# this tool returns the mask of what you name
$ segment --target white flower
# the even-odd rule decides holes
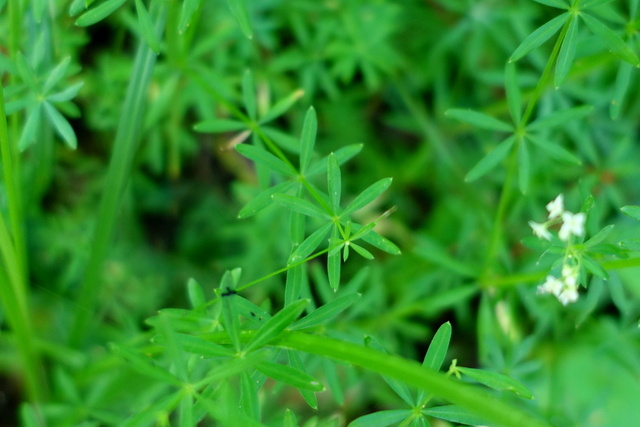
[[[553,219],[561,216],[564,212],[564,201],[563,194],[559,194],[555,199],[547,204],[546,208],[549,213],[548,219]]]
[[[545,294],[552,294],[558,297],[561,293],[564,287],[565,287],[565,283],[561,280],[553,276],[548,275],[544,283],[537,288],[538,293]]]
[[[577,267],[568,264],[564,264],[562,268],[562,276],[563,280],[568,287],[576,288],[578,280],[579,272]]]
[[[533,221],[529,221],[529,225],[532,229],[535,236],[548,240],[550,240],[551,236],[551,234],[547,229],[547,224],[543,223],[544,224],[537,223]]]
[[[559,238],[564,241],[568,240],[571,234],[578,236],[582,236],[584,233],[584,225],[586,218],[585,214],[583,213],[574,214],[570,212],[563,212],[562,215],[563,224],[558,234]]]
[[[579,296],[577,289],[574,287],[566,287],[557,297],[560,302],[565,306],[570,303],[576,302]]]

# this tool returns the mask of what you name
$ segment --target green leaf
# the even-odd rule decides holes
[[[238,218],[244,219],[252,216],[261,210],[273,203],[273,195],[279,193],[284,193],[290,190],[296,183],[292,181],[285,181],[285,182],[278,184],[263,191],[243,207],[238,214]]]
[[[509,124],[486,114],[470,110],[458,109],[450,109],[445,112],[446,116],[462,121],[483,129],[498,131],[511,132],[514,128]]]
[[[247,124],[243,122],[235,120],[223,119],[213,119],[200,122],[194,125],[194,130],[198,132],[202,132],[219,133],[226,132],[243,130],[247,129]]]
[[[629,250],[636,251],[640,251],[640,239],[626,239],[628,240],[623,240],[619,242],[619,245],[623,248]]]
[[[408,386],[404,383],[400,381],[390,377],[382,375],[382,377],[392,390],[404,401],[409,405],[413,405],[413,398],[410,390]],[[372,336],[365,336],[365,346],[372,349],[376,350],[382,353],[388,354],[387,350]]]
[[[568,12],[562,14],[544,24],[524,39],[520,45],[515,50],[509,60],[509,61],[514,62],[525,56],[531,51],[544,43],[556,33],[570,16]]]
[[[290,366],[306,373],[307,373],[305,366],[298,352],[294,351],[288,351],[288,355],[289,361]],[[305,389],[297,389],[303,397],[307,403],[312,409],[317,410],[318,408],[318,402],[316,394],[313,391]]]
[[[338,290],[340,282],[341,271],[341,267],[340,250],[334,250],[330,251],[327,257],[327,266],[329,282],[330,286],[334,291]],[[330,242],[338,240],[338,231],[336,227],[334,227]]]
[[[338,214],[340,208],[341,190],[341,174],[339,166],[335,155],[331,153],[328,160],[328,171],[327,175],[329,196],[330,198],[332,211],[334,215]]]
[[[253,35],[250,23],[247,12],[245,0],[227,0],[228,4],[233,16],[235,17],[242,31],[247,38],[251,39]]]
[[[233,279],[231,272],[227,270],[223,275],[219,290],[219,295],[222,301],[222,312],[224,320],[224,327],[231,340],[236,351],[240,351],[241,346],[240,339],[240,327],[238,315],[236,307],[236,286],[237,282]]]
[[[259,371],[271,378],[297,388],[317,392],[325,390],[323,384],[313,377],[301,370],[293,368],[292,367],[263,360],[256,363],[255,366]]]
[[[409,418],[412,414],[411,410],[388,410],[371,413],[358,418],[352,421],[347,427],[384,427],[397,424],[403,420]]]
[[[505,86],[509,110],[514,123],[519,125],[522,115],[522,98],[516,70],[516,65],[512,62],[508,62],[505,66]]]
[[[127,419],[119,425],[122,427],[145,427],[152,424],[158,420],[158,415],[162,413],[166,414],[171,413],[181,400],[184,394],[182,390],[178,390],[178,391],[161,398],[156,402]]]
[[[462,367],[456,368],[462,373],[471,378],[493,389],[501,391],[510,391],[526,399],[532,399],[533,395],[526,387],[519,382],[505,375],[493,372],[478,369]]]
[[[301,299],[282,309],[270,319],[259,329],[256,332],[245,348],[246,352],[252,351],[262,347],[278,337],[278,335],[294,321],[302,312],[308,303],[308,299]]]
[[[588,255],[583,254],[581,258],[581,262],[588,271],[592,273],[592,274],[605,280],[609,279],[609,275],[605,269],[601,265]]]
[[[611,224],[606,226],[601,230],[594,236],[584,243],[584,247],[586,248],[590,248],[596,245],[604,240],[610,234],[614,227],[614,226],[615,225]]]
[[[145,40],[153,52],[160,54],[160,41],[153,22],[142,0],[135,0],[137,15],[138,15],[139,27]]]
[[[568,7],[564,1],[560,0],[533,0],[541,4],[562,9],[568,9]]]
[[[624,62],[620,62],[618,72],[614,88],[614,92],[610,107],[610,115],[612,119],[616,119],[619,117],[625,98],[627,94],[633,68],[631,64]]]
[[[295,414],[292,410],[287,408],[285,411],[285,413],[283,421],[283,427],[299,427]]]
[[[369,230],[366,234],[362,235],[361,239],[370,244],[383,251],[393,255],[400,255],[401,251],[394,243],[372,230]],[[356,223],[352,225],[356,234],[357,234],[362,227]]]
[[[339,165],[341,165],[359,153],[363,149],[363,144],[353,144],[339,149],[333,153],[337,160]],[[315,163],[307,170],[306,176],[309,177],[316,174],[320,173],[324,173],[327,169],[328,165],[328,160],[329,156],[327,156]]]
[[[243,78],[242,87],[244,105],[247,111],[248,115],[251,120],[255,121],[257,117],[257,107],[255,89],[255,84],[252,72],[247,69],[244,74]]]
[[[240,144],[235,147],[238,152],[258,164],[265,166],[271,170],[289,176],[293,176],[297,175],[297,171],[291,166],[287,164],[272,154],[265,150],[256,146],[247,144]]]
[[[191,305],[194,309],[206,305],[206,300],[202,286],[193,278],[188,279],[187,287],[189,300]]]
[[[67,56],[50,72],[44,84],[42,89],[42,93],[48,94],[50,90],[63,79],[65,75],[71,60],[70,56]]]
[[[611,52],[623,60],[635,66],[640,65],[640,60],[631,48],[625,43],[623,39],[605,25],[598,20],[585,13],[581,13],[580,16],[591,31],[603,41]]]
[[[27,108],[26,121],[23,127],[21,136],[18,144],[20,152],[26,150],[34,141],[38,132],[41,127],[42,117],[42,103],[38,103]]]
[[[209,330],[214,322],[214,320],[208,313],[190,310],[170,308],[159,310],[159,315],[169,317],[173,329],[192,332],[202,330]],[[159,316],[155,316],[146,320],[146,323],[157,327]]]
[[[184,0],[181,7],[179,25],[179,33],[182,34],[185,32],[190,25],[196,12],[200,7],[202,0]]]
[[[489,153],[484,157],[469,171],[465,177],[465,182],[471,182],[481,177],[497,166],[509,153],[516,139],[514,135],[512,135],[500,143]]]
[[[320,208],[310,202],[300,198],[279,193],[272,196],[274,201],[280,205],[299,213],[313,217],[324,219],[330,219],[329,215]]]
[[[447,405],[443,406],[433,407],[422,411],[424,414],[455,423],[478,426],[485,425],[492,425],[488,421],[478,416],[473,412],[465,408],[459,407],[455,405]]]
[[[179,418],[178,427],[192,427],[195,425],[194,420],[194,414],[193,395],[189,393],[183,393],[178,409],[179,413]]]
[[[388,189],[392,182],[392,178],[383,178],[370,186],[363,191],[340,213],[340,217],[343,217],[366,206],[374,200],[387,189]]]
[[[441,325],[433,337],[425,355],[422,366],[435,371],[440,370],[448,349],[452,332],[451,323],[446,322]]]
[[[626,215],[637,220],[640,220],[640,206],[625,206],[621,208],[621,211]]]
[[[312,158],[316,139],[317,127],[317,119],[315,109],[310,107],[305,116],[300,142],[300,172],[304,175],[308,168]]]
[[[56,103],[69,101],[77,96],[78,93],[83,86],[85,82],[81,82],[74,84],[61,91],[46,97],[46,100],[50,102]]]
[[[521,139],[518,148],[518,168],[519,188],[522,194],[526,194],[528,190],[530,178],[530,161],[528,149],[525,139]]]
[[[261,124],[269,122],[279,117],[283,114],[299,99],[304,95],[304,91],[300,90],[296,90],[291,94],[287,97],[279,101],[265,113],[265,114],[259,121]]]
[[[559,145],[555,143],[548,142],[545,140],[531,135],[527,135],[526,139],[547,153],[549,156],[558,160],[564,161],[578,165],[582,164],[581,160],[569,151]]]
[[[324,324],[336,317],[340,313],[349,307],[361,297],[361,294],[357,293],[351,293],[340,297],[318,308],[303,318],[294,323],[290,328],[290,330],[297,330],[309,328]]]
[[[174,336],[177,343],[181,346],[183,350],[192,353],[205,357],[234,357],[235,352],[227,348],[206,339],[197,336],[180,333],[175,333]]]
[[[554,112],[541,118],[538,118],[533,122],[526,126],[527,131],[536,131],[544,129],[550,129],[581,118],[591,113],[594,108],[588,105],[576,107],[568,109]]]
[[[577,45],[578,43],[578,19],[575,18],[575,15],[570,15],[570,22],[556,62],[556,69],[554,79],[554,84],[556,88],[560,87],[567,75],[570,69],[574,59]]]
[[[110,350],[117,354],[127,361],[129,366],[136,371],[141,374],[165,383],[181,386],[180,380],[162,368],[155,365],[149,357],[140,355],[140,354],[129,349],[112,343],[110,346]]]
[[[240,408],[252,419],[259,419],[259,407],[256,383],[248,372],[244,371],[240,376],[241,390]]]
[[[329,222],[315,231],[304,240],[291,254],[286,264],[290,265],[300,260],[304,259],[312,253],[326,237],[334,223]]]
[[[86,12],[77,19],[75,23],[77,26],[84,27],[92,25],[104,19],[111,14],[116,10],[122,6],[127,0],[107,0],[102,3]]]
[[[61,115],[53,105],[46,101],[42,103],[47,114],[53,124],[55,129],[65,142],[69,148],[73,149],[77,149],[77,139],[74,130],[64,116]]]
[[[354,250],[360,255],[366,259],[371,260],[375,259],[374,258],[374,257],[368,250],[361,246],[357,244],[352,242],[348,242],[345,246],[350,247]]]

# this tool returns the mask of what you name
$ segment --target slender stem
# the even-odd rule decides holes
[[[507,175],[502,188],[497,210],[494,220],[488,248],[486,254],[483,272],[481,279],[481,286],[488,287],[492,286],[493,276],[494,272],[493,267],[496,263],[497,257],[502,236],[503,223],[509,204],[513,183],[517,176],[517,154],[520,142],[520,136],[514,145],[508,159],[509,163]],[[531,118],[536,104],[546,86],[546,84],[558,55],[573,15],[572,14],[564,25],[556,42],[543,72],[523,114],[522,119],[516,132],[521,134]]]
[[[114,147],[107,175],[105,187],[99,209],[98,220],[94,231],[93,244],[80,292],[76,314],[70,337],[71,344],[78,346],[85,337],[101,288],[101,272],[121,204],[123,194],[128,178],[132,162],[142,128],[146,93],[156,61],[156,55],[144,40],[140,40],[132,75],[125,99],[121,117],[114,143]],[[166,16],[167,4],[163,1],[157,1],[152,4],[158,33],[162,33]]]
[[[425,368],[415,361],[379,352],[373,349],[326,337],[295,332],[284,332],[274,345],[332,358],[340,361],[347,362],[416,387],[472,411],[493,424],[509,427],[534,427],[551,426],[547,422],[536,418],[531,414],[505,402],[498,397],[490,394],[485,391],[454,380],[446,375]]]
[[[41,401],[45,393],[46,387],[39,356],[33,344],[36,340],[29,311],[29,302],[25,279],[25,254],[22,216],[20,206],[21,201],[18,189],[18,178],[15,174],[14,162],[18,157],[9,141],[2,86],[0,86],[0,148],[5,183],[9,204],[9,212],[13,234],[8,231],[4,219],[0,214],[0,252],[2,257],[3,271],[0,277],[0,299],[9,323],[15,333],[18,349],[24,370],[27,392],[31,400],[35,402]]]

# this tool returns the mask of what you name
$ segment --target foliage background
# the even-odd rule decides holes
[[[493,222],[507,176],[509,159],[478,180],[465,182],[465,174],[500,141],[499,132],[474,128],[444,115],[450,108],[478,110],[505,121],[510,116],[504,79],[505,63],[527,35],[559,14],[552,1],[498,0],[467,1],[260,0],[245,4],[252,38],[247,38],[233,13],[240,2],[201,2],[187,27],[188,3],[170,2],[150,83],[140,85],[144,108],[123,167],[128,172],[121,188],[110,188],[109,163],[125,117],[125,93],[140,64],[133,62],[139,44],[154,46],[138,2],[126,2],[106,18],[90,26],[76,25],[85,8],[84,2],[6,1],[0,3],[0,60],[10,139],[22,149],[19,182],[24,222],[29,309],[37,347],[45,361],[48,415],[60,425],[115,423],[156,398],[151,383],[135,378],[108,349],[108,342],[142,345],[150,336],[145,320],[164,307],[188,307],[185,283],[194,276],[211,299],[224,271],[241,266],[247,282],[284,267],[291,248],[289,216],[273,205],[249,219],[237,219],[238,211],[265,186],[252,163],[231,148],[242,131],[198,132],[197,123],[228,117],[248,106],[243,84],[248,69],[255,80],[257,116],[262,117],[275,102],[293,96],[290,108],[261,128],[281,146],[296,144],[309,106],[318,114],[317,152],[323,156],[350,144],[364,144],[361,153],[343,166],[343,193],[348,200],[381,177],[393,177],[393,185],[384,195],[352,217],[365,224],[395,205],[398,211],[378,224],[376,230],[396,243],[404,254],[395,257],[376,250],[374,262],[351,256],[343,267],[343,283],[363,294],[359,301],[331,324],[331,333],[338,337],[375,336],[390,352],[421,361],[433,332],[447,320],[454,328],[447,361],[511,375],[532,390],[537,399],[531,404],[557,425],[604,426],[632,425],[640,416],[635,397],[639,394],[640,363],[637,321],[640,274],[636,263],[616,264],[608,252],[597,255],[611,276],[606,281],[588,274],[579,302],[566,307],[535,292],[555,260],[544,249],[526,242],[531,233],[527,222],[545,218],[544,205],[561,192],[576,212],[588,196],[594,196],[586,230],[590,237],[609,224],[616,224],[608,242],[640,238],[638,222],[620,214],[621,206],[640,204],[638,126],[640,114],[637,69],[627,68],[584,26],[578,28],[575,56],[560,88],[547,81],[534,113],[539,117],[572,106],[591,105],[591,113],[542,133],[579,160],[566,162],[531,149],[528,187],[523,194],[514,182],[507,210],[499,223]],[[287,407],[302,421],[342,425],[368,412],[402,407],[401,401],[375,374],[340,366],[342,394],[322,392],[318,412],[285,389],[264,392],[282,404],[263,409],[263,421],[278,426]],[[97,304],[86,304],[82,289],[95,240],[94,227],[105,226],[97,208],[107,192],[122,193],[122,203],[111,217],[114,226],[98,276]],[[4,425],[16,423],[18,402],[26,398],[20,358],[9,326],[4,322],[1,344]],[[638,53],[638,1],[580,1],[619,34]],[[518,62],[518,81],[524,104],[533,94],[553,45],[551,41]],[[268,310],[283,305],[285,278],[281,274],[248,289],[242,296]],[[316,305],[332,299],[321,258],[308,263],[312,285],[307,292]],[[83,312],[92,319],[74,343],[73,320]],[[494,260],[485,260],[496,226],[502,231]],[[0,201],[6,219],[10,217],[10,197],[5,185]],[[110,416],[97,417],[95,408],[109,409]],[[154,18],[160,1],[146,6]],[[69,414],[80,407],[86,410],[79,419]],[[489,261],[493,275],[483,274]]]

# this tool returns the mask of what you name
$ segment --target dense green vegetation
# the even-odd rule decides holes
[[[222,1],[108,0],[88,1],[0,0],[0,150],[1,162],[0,214],[0,424],[29,426],[429,426],[470,425],[513,426],[623,426],[637,423],[640,368],[640,163],[639,0],[232,0]]]

